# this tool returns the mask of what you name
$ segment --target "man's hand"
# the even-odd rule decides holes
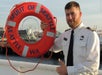
[[[41,21],[41,25],[40,26],[43,31],[44,31],[44,30],[48,25],[44,22]]]
[[[60,64],[60,67],[57,67],[56,70],[57,71],[59,75],[67,75],[67,68],[62,60],[58,59],[60,60],[58,60]]]

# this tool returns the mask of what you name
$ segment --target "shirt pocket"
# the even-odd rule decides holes
[[[62,46],[68,46],[68,41],[66,41],[64,40],[62,44],[64,45]]]
[[[63,44],[63,51],[66,53],[68,53],[69,41],[67,40],[66,42],[64,39]]]
[[[80,50],[78,50],[80,54],[77,55],[81,58],[85,58],[86,54],[86,42],[84,41],[79,41],[78,47],[80,47],[78,49]]]
[[[79,47],[86,47],[86,42],[84,41],[80,41],[79,44],[80,44]]]

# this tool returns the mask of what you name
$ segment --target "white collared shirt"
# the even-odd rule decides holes
[[[73,60],[74,66],[69,66],[67,67],[68,75],[97,75],[98,70],[99,66],[100,52],[100,47],[99,38],[96,32],[94,31],[92,31],[86,28],[83,24],[82,22],[74,31],[74,40],[73,55]],[[64,53],[65,59],[65,65],[67,61],[67,57],[69,45],[71,32],[72,29],[69,30],[63,33],[59,36],[60,37],[56,39],[53,47],[55,49],[62,49]]]

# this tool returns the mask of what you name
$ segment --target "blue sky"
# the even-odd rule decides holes
[[[6,21],[6,20],[10,11],[10,10],[12,7],[12,6],[21,2],[28,1],[32,1],[40,3],[46,6],[52,13],[56,18],[57,16],[57,30],[63,32],[66,28],[67,30],[68,26],[65,19],[64,7],[67,2],[72,1],[70,0],[4,0],[0,1],[0,20],[1,18],[0,22],[0,26],[3,26],[4,28]],[[97,26],[97,28],[102,29],[102,25],[100,24],[102,24],[101,19],[102,21],[102,1],[100,0],[74,0],[78,2],[79,2],[79,3],[81,7],[82,13],[83,13],[82,20],[84,22],[86,26],[88,26],[92,27]]]

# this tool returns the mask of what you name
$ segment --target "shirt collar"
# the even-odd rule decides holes
[[[74,33],[75,33],[83,27],[85,27],[83,23],[81,21],[81,23],[78,27],[74,29]],[[72,30],[72,29],[71,28],[71,30]]]

